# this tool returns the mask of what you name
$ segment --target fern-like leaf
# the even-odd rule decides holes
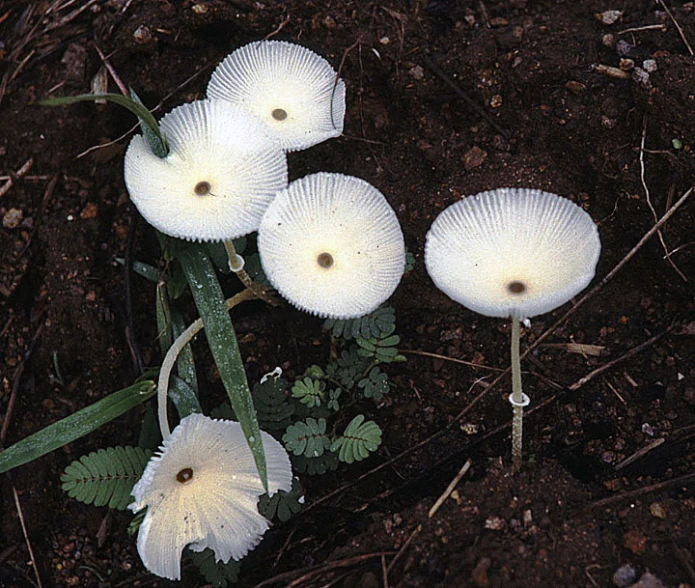
[[[230,584],[235,584],[238,580],[238,575],[241,567],[241,563],[231,558],[227,563],[217,562],[213,549],[207,548],[201,552],[196,552],[189,549],[186,553],[199,569],[201,573],[209,584],[214,588],[225,588]]]
[[[295,411],[294,407],[290,404],[287,392],[288,382],[282,378],[269,377],[264,382],[253,385],[253,397],[254,405],[257,411],[260,427],[265,430],[272,431],[277,431],[284,430],[291,424],[292,418],[291,418]]]
[[[389,391],[389,387],[388,376],[380,370],[380,368],[375,366],[370,371],[367,377],[361,379],[358,383],[358,387],[366,398],[371,398],[377,401],[381,400],[384,394]]]
[[[310,475],[322,475],[329,471],[334,471],[338,468],[339,462],[337,454],[327,450],[322,456],[308,458],[303,455],[298,456],[294,455],[291,456],[293,465],[295,470],[300,473],[306,473]]]
[[[313,418],[308,418],[303,421],[299,421],[288,427],[282,439],[287,449],[295,455],[303,455],[308,458],[321,456],[331,445],[330,439],[326,434],[326,423],[325,419],[321,418],[317,420]]]
[[[364,415],[360,414],[355,417],[347,427],[343,435],[334,440],[331,446],[330,451],[338,453],[338,457],[341,462],[350,464],[356,461],[361,461],[367,457],[380,446],[382,433],[380,428],[375,422],[371,421],[364,422]]]
[[[305,377],[295,382],[292,388],[292,396],[298,399],[303,404],[310,408],[321,406],[324,395],[320,381],[315,380],[310,377]]]
[[[361,356],[358,351],[359,348],[354,344],[348,349],[344,349],[335,362],[330,363],[327,367],[327,375],[339,381],[339,383],[347,388],[352,388],[356,382],[362,375],[364,371],[369,364],[369,360]]]
[[[331,331],[334,337],[338,337],[348,340],[360,338],[376,338],[388,336],[395,331],[395,310],[391,307],[386,306],[377,309],[371,313],[361,317],[350,319],[327,319],[324,323],[324,328]]]
[[[102,506],[107,504],[110,508],[124,510],[132,500],[131,490],[143,472],[152,452],[138,447],[112,447],[93,452],[71,463],[61,476],[62,488],[72,497],[84,503]]]
[[[405,361],[405,357],[398,353],[397,345],[400,343],[400,337],[397,335],[391,335],[381,338],[360,338],[356,340],[359,347],[358,352],[360,356],[373,359],[379,362],[387,363]]]
[[[291,490],[288,492],[280,490],[270,497],[266,493],[259,498],[258,509],[263,516],[272,521],[276,516],[281,522],[285,522],[301,510],[304,501],[302,488],[298,478],[293,478]]]

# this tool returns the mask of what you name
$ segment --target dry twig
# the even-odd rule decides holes
[[[695,56],[693,49],[687,39],[682,28],[674,17],[669,9],[663,1],[664,0],[658,0],[658,1],[664,9],[667,14],[676,27],[682,40],[691,56]]]
[[[445,490],[435,502],[428,512],[428,518],[432,518],[453,491],[459,482],[468,471],[472,464],[470,457],[464,464],[457,474],[452,480]]]
[[[443,81],[462,99],[499,133],[506,139],[509,139],[510,135],[508,131],[501,127],[494,118],[489,115],[485,109],[472,99],[446,74],[430,59],[426,55],[422,55],[421,60],[433,73]]]
[[[645,165],[644,158],[647,129],[647,117],[645,114],[643,121],[643,127],[640,148],[640,177],[642,186],[645,193],[646,201],[655,222],[658,218],[656,211],[651,201],[650,192],[645,179]],[[687,278],[671,258],[661,230],[660,229],[657,233],[663,249],[665,253],[665,258],[683,281],[688,282]]]
[[[672,326],[670,328],[652,337],[640,344],[634,347],[621,356],[595,369],[572,384],[567,388],[571,391],[575,391],[597,376],[618,364],[632,357],[653,344],[671,330]]]
[[[442,360],[469,366],[475,368],[485,369],[485,370],[501,372],[503,369],[467,361],[438,354],[424,351],[416,350],[404,349],[399,351],[400,353],[405,354],[418,355]]]
[[[658,438],[653,441],[644,447],[641,448],[631,455],[619,463],[615,466],[615,470],[619,471],[630,465],[636,461],[640,459],[648,453],[661,445],[665,442],[665,438]]]
[[[623,500],[630,499],[649,493],[680,484],[685,485],[695,482],[695,473],[690,473],[676,478],[653,484],[606,498],[595,501],[587,505],[583,510],[589,510],[600,507],[604,507]]]
[[[255,585],[254,588],[259,588],[291,580],[286,586],[286,588],[297,588],[303,582],[320,575],[337,569],[353,567],[357,566],[368,560],[385,556],[393,555],[395,551],[382,551],[355,556],[341,560],[331,561],[324,564],[313,566],[306,568],[282,573],[267,579]]]
[[[388,575],[395,566],[402,556],[406,550],[410,545],[415,537],[421,532],[422,526],[419,524],[411,533],[407,539],[403,544],[393,559],[388,566],[386,570],[386,575]]]
[[[30,171],[32,167],[34,162],[33,157],[30,157],[14,174],[10,174],[7,178],[5,182],[0,188],[0,197],[4,196],[13,186],[15,181],[24,177]]]

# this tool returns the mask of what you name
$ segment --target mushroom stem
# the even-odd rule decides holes
[[[185,329],[173,343],[169,349],[162,363],[158,380],[158,416],[159,424],[163,440],[167,440],[171,433],[168,421],[167,408],[168,387],[171,373],[178,356],[183,349],[204,327],[202,319],[198,318]],[[250,289],[245,290],[226,300],[225,305],[230,310],[242,302],[257,297],[255,292]]]
[[[264,301],[272,306],[280,306],[279,302],[269,293],[268,289],[257,283],[248,275],[244,268],[244,259],[236,251],[234,244],[232,240],[224,241],[229,261],[229,269],[237,275],[245,287],[253,292],[255,297]]]
[[[513,407],[512,434],[512,446],[513,468],[515,472],[519,471],[521,466],[522,458],[523,416],[523,410],[530,402],[529,397],[523,393],[522,388],[519,344],[520,340],[520,323],[519,318],[516,314],[512,314],[511,355],[512,383],[512,394],[508,397]]]

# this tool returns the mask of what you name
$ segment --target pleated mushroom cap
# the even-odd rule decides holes
[[[454,300],[474,311],[487,316],[504,317],[515,315],[523,319],[548,312],[563,304],[586,287],[593,278],[600,251],[600,242],[596,225],[586,212],[566,198],[538,190],[504,188],[467,197],[446,208],[433,223],[426,237],[425,260],[427,269],[436,286]]]
[[[168,235],[189,240],[204,241],[228,240],[256,231],[262,215],[276,193],[287,186],[287,164],[285,152],[260,121],[242,108],[224,102],[204,100],[181,105],[163,117],[160,123],[161,129],[169,144],[169,154],[162,159],[153,153],[144,137],[139,135],[133,138],[126,153],[124,171],[126,185],[132,201],[146,220],[160,231]]]
[[[281,41],[257,41],[239,48],[225,58],[213,72],[207,91],[209,97],[223,100],[246,107],[269,127],[287,151],[301,150],[342,134],[345,111],[345,85],[328,61],[303,46]]]
[[[257,510],[258,497],[265,493],[251,452],[238,422],[211,419],[201,414],[192,414],[182,420],[154,457],[150,459],[140,480],[135,485],[132,492],[135,501],[128,507],[135,512],[148,508],[139,530],[137,543],[138,551],[146,568],[156,575],[174,580],[181,579],[181,554],[187,545],[195,551],[213,550],[217,561],[239,560],[259,543],[270,523]],[[271,495],[280,490],[290,491],[292,482],[290,459],[282,445],[265,432],[261,432],[267,466],[269,491]]]
[[[390,297],[400,281],[405,265],[404,239],[396,215],[382,194],[370,184],[358,178],[334,173],[317,173],[293,182],[272,202],[261,221],[258,243],[263,268],[269,280],[280,294],[301,310],[320,316],[341,319],[358,317],[369,313]]]

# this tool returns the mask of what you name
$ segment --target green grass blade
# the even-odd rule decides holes
[[[199,413],[203,412],[195,392],[186,381],[173,374],[170,376],[169,389],[169,397],[174,404],[181,420],[182,419],[194,412]]]
[[[194,357],[190,342],[181,351],[177,359],[176,365],[178,375],[188,384],[196,395],[198,392],[198,385]],[[174,339],[178,338],[183,332],[187,326],[181,313],[171,308],[172,331]]]
[[[3,473],[21,465],[25,464],[88,434],[152,397],[156,392],[156,384],[151,381],[144,381],[116,392],[41,430],[18,442],[0,453],[0,473]]]
[[[241,357],[235,333],[212,262],[200,245],[193,245],[180,252],[178,256],[186,276],[199,313],[205,326],[205,333],[214,359],[234,410],[253,454],[257,468],[263,484],[267,491],[267,471],[265,457],[258,422]]]
[[[160,157],[165,157],[168,151],[167,143],[152,113],[136,98],[124,96],[120,94],[107,93],[105,94],[81,94],[81,95],[47,99],[38,102],[39,105],[48,106],[59,106],[72,104],[85,101],[106,100],[114,103],[125,108],[135,115],[139,120],[144,133],[155,154]]]

